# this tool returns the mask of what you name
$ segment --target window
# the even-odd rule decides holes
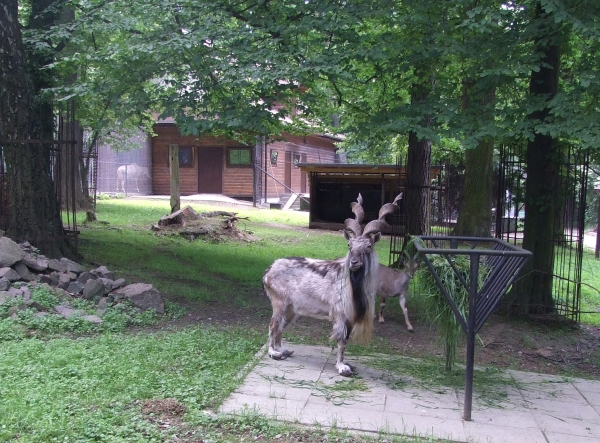
[[[276,166],[277,166],[278,151],[274,150],[272,150],[271,149],[270,154],[271,165]]]
[[[184,147],[180,146],[179,149],[179,163],[180,167],[194,167],[193,147]]]
[[[298,168],[300,166],[298,166],[300,162],[301,157],[300,154],[294,153],[293,156],[293,162],[294,168]]]
[[[229,148],[227,151],[227,162],[228,166],[239,167],[243,167],[252,166],[252,148]]]

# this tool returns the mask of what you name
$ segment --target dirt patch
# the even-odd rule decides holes
[[[167,430],[171,428],[175,428],[180,429],[183,425],[182,417],[187,411],[187,407],[171,397],[165,399],[152,399],[146,400],[141,403],[140,409],[144,418],[158,427],[163,430]]]
[[[551,374],[561,374],[587,378],[600,378],[600,327],[585,325],[573,325],[535,320],[525,320],[498,315],[491,315],[476,338],[475,365]],[[410,317],[416,332],[411,333],[407,331],[401,311],[390,309],[388,305],[385,324],[375,323],[374,344],[402,355],[416,358],[437,356],[443,365],[443,349],[438,340],[436,329],[416,315]],[[251,307],[238,307],[224,303],[199,304],[179,299],[171,300],[185,307],[186,315],[168,323],[172,326],[179,327],[189,325],[207,324],[229,326],[241,326],[265,332],[265,342],[272,309],[266,297],[262,292],[253,295],[258,303]],[[309,343],[328,344],[332,326],[329,322],[302,317],[284,336],[292,334],[297,338]],[[464,362],[465,348],[463,342],[458,349],[458,363]]]
[[[141,410],[144,415],[158,417],[165,419],[166,418],[176,418],[182,416],[187,410],[186,406],[180,403],[176,400],[172,398],[168,398],[164,399],[152,399],[144,401],[141,406]]]

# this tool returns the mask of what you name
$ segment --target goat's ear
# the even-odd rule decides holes
[[[372,242],[374,243],[378,242],[381,238],[381,232],[376,232],[371,234],[370,234]]]
[[[347,239],[345,240],[350,240],[353,236],[352,234],[351,236],[351,231],[348,229],[343,229],[344,237]]]

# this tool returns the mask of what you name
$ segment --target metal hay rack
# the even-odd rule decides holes
[[[477,333],[485,323],[516,278],[526,262],[532,256],[530,252],[500,239],[483,237],[443,236],[421,236],[416,238],[414,244],[419,254],[427,265],[430,272],[467,336],[467,346],[464,407],[463,418],[468,421],[471,419],[475,338]],[[447,260],[455,275],[469,295],[469,305],[468,314],[463,315],[458,308],[453,298],[438,275],[430,259],[434,255],[442,256]],[[470,281],[466,281],[454,263],[455,256],[468,256],[470,261]],[[485,279],[479,288],[479,269],[482,264],[489,270]]]

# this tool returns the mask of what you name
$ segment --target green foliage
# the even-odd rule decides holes
[[[459,342],[464,338],[464,332],[462,327],[428,268],[424,267],[415,277],[415,284],[418,288],[417,290],[426,301],[426,310],[425,315],[429,323],[437,325],[437,336],[445,351],[445,366],[447,371],[451,371],[456,361],[456,353]],[[464,319],[468,319],[469,311],[469,292],[463,285],[446,258],[440,255],[430,255],[430,259],[436,273],[451,296],[456,306]],[[464,281],[470,283],[470,260],[468,255],[455,255],[451,259],[454,266]],[[479,288],[485,279],[486,267],[480,266],[479,277]]]
[[[205,326],[201,328],[169,333],[126,335],[105,335],[89,338],[42,341],[33,339],[4,343],[0,350],[0,384],[2,388],[3,412],[0,416],[0,441],[18,440],[24,442],[57,441],[164,441],[169,432],[160,429],[156,423],[143,419],[138,402],[148,399],[173,398],[188,407],[193,415],[201,415],[203,409],[219,404],[236,385],[239,368],[249,361],[263,342],[263,336],[247,330],[219,330]]]
[[[41,305],[40,306],[46,310],[52,309],[60,303],[60,299],[50,288],[39,285],[31,288],[32,299]]]
[[[440,393],[459,390],[463,389],[465,384],[465,368],[442,369],[441,365],[434,359],[416,359],[390,355],[378,355],[374,357],[369,357],[364,359],[367,365],[376,368],[387,371],[387,375],[383,378],[391,388],[399,390],[417,388],[425,388]],[[501,403],[508,398],[508,388],[516,384],[514,379],[503,374],[501,370],[494,368],[477,369],[474,378],[474,389],[477,401],[490,405]]]
[[[87,314],[96,314],[96,304],[88,300],[76,298],[69,301],[62,301],[57,294],[51,288],[39,285],[31,288],[32,298],[45,312],[39,313],[33,308],[18,311],[10,317],[6,318],[10,308],[22,305],[24,301],[20,296],[0,305],[0,342],[24,339],[26,336],[51,337],[66,333],[81,335],[106,332],[121,332],[132,326],[147,326],[156,324],[159,319],[157,314],[152,310],[138,312],[130,303],[123,303],[113,306],[109,306],[102,316],[102,323],[94,323],[77,315],[66,318],[54,313],[54,307],[60,304],[68,304],[75,309],[81,309]],[[183,315],[183,309],[174,303],[166,303],[166,315],[173,318]]]
[[[125,145],[131,130],[152,123],[151,112],[175,119],[183,133],[195,135],[210,132],[253,143],[255,135],[277,135],[283,131],[321,130],[328,125],[330,131],[349,135],[346,150],[355,159],[388,163],[398,152],[410,130],[446,152],[448,144],[467,148],[477,146],[481,141],[516,142],[531,139],[535,133],[548,134],[574,144],[596,148],[600,137],[600,113],[594,101],[600,92],[598,27],[596,21],[600,7],[596,1],[566,2],[527,0],[516,5],[494,1],[442,3],[433,1],[400,3],[396,2],[333,1],[329,2],[277,1],[265,2],[206,0],[171,5],[161,1],[115,0],[98,7],[95,2],[74,1],[75,17],[48,30],[25,33],[28,45],[40,52],[52,51],[55,59],[44,71],[55,79],[51,92],[57,100],[76,99],[79,120],[97,138],[110,140],[115,147]],[[550,100],[530,94],[528,79],[545,64],[539,43],[560,45],[562,57],[560,77],[561,91]],[[534,121],[527,116],[544,107],[550,110],[548,121]],[[410,92],[427,85],[428,97],[415,101]],[[424,116],[435,116],[430,126],[421,125]],[[533,14],[539,3],[542,14]]]

